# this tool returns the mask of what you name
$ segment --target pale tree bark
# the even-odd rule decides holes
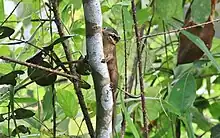
[[[90,65],[92,69],[92,74],[95,88],[96,96],[96,105],[97,103],[96,109],[97,113],[96,118],[96,137],[99,138],[106,138],[111,137],[112,131],[112,112],[113,102],[112,91],[110,85],[110,80],[108,71],[107,66],[107,64],[102,62],[104,58],[103,48],[102,37],[102,18],[101,9],[100,5],[99,0],[82,0],[83,2],[84,12],[86,27],[86,40],[87,50],[88,60]]]

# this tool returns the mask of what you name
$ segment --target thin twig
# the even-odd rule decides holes
[[[202,23],[190,26],[178,29],[170,30],[172,31],[161,32],[159,33],[146,35],[140,38],[140,39],[154,37],[156,36],[169,34],[173,33],[177,33],[181,31],[189,29],[198,27],[212,23],[217,22],[219,22],[220,20],[220,19],[215,19],[215,20]]]
[[[131,74],[129,77],[128,82],[128,91],[131,92],[133,85],[134,79],[137,74],[136,71],[137,73],[136,69],[137,71],[137,63],[138,65],[137,54],[133,61],[132,69]],[[154,11],[153,14],[149,22],[149,25],[146,33],[147,35],[150,34],[152,22],[154,17]],[[144,41],[143,45],[142,43],[141,54],[142,54],[146,44],[147,44],[148,40],[147,42],[148,38],[145,38]],[[142,37],[144,30],[140,32],[140,37]],[[142,26],[142,27],[143,28],[145,25]],[[153,0],[152,3],[154,2]]]
[[[142,68],[141,53],[140,36],[138,30],[137,24],[136,13],[136,6],[134,0],[131,0],[132,13],[133,17],[134,26],[136,39],[137,51],[138,66],[139,72],[140,89],[141,93],[141,98],[142,108],[143,116],[144,130],[144,134],[146,138],[148,137],[147,123],[146,114],[145,104],[144,89],[144,84],[143,79]]]
[[[7,21],[11,16],[17,8],[22,1],[23,0],[20,0],[16,5],[9,15],[7,17],[1,24],[0,26],[2,26],[6,21],[7,23]]]

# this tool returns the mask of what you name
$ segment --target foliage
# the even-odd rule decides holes
[[[196,136],[217,138],[219,135],[220,104],[219,99],[220,94],[219,89],[220,80],[219,73],[219,51],[219,38],[214,37],[211,52],[207,49],[202,40],[186,31],[181,31],[185,36],[205,52],[205,56],[198,61],[188,64],[176,66],[176,56],[178,44],[178,35],[172,34],[157,35],[147,38],[143,37],[140,42],[143,47],[142,55],[144,87],[145,87],[146,111],[148,121],[149,137],[155,138],[162,137],[175,137],[175,120],[181,119],[181,131],[182,137],[192,137]],[[73,85],[67,78],[44,71],[40,69],[35,69],[11,62],[0,60],[0,137],[17,135],[31,137],[50,137],[53,135],[52,130],[52,122],[54,113],[53,108],[56,112],[56,122],[57,136],[64,137],[78,136],[85,137],[89,137],[87,128],[78,101]],[[0,0],[0,56],[10,57],[20,61],[27,61],[37,57],[36,61],[28,62],[63,71],[51,58],[56,54],[61,62],[66,62],[64,51],[62,45],[63,40],[70,40],[72,50],[71,52],[75,61],[86,55],[85,40],[85,29],[83,12],[83,8],[81,0],[60,0],[59,6],[59,10],[62,22],[65,26],[65,31],[68,35],[61,39],[57,33],[57,28],[50,19],[50,11],[44,0],[23,0],[13,13],[13,9],[19,1],[17,0]],[[128,71],[127,75],[129,80],[133,68],[136,55],[136,40],[133,28],[133,21],[130,1],[126,0],[101,0],[101,5],[103,16],[103,26],[111,26],[118,31],[122,39],[117,45],[117,56],[120,78],[118,87],[119,95],[117,101],[116,137],[120,135],[120,131],[123,111],[127,124],[125,133],[125,137],[143,137],[143,121],[142,106],[140,102],[140,90],[135,83],[130,95],[125,100],[123,91],[125,75],[124,68]],[[153,7],[151,4],[152,0],[136,0],[137,26],[144,35],[148,34],[148,28],[150,28],[149,34],[154,34],[170,30],[181,28],[184,21],[184,7],[189,4],[192,0],[153,0]],[[94,127],[95,126],[96,104],[96,99],[94,90],[94,86],[90,72],[85,72],[86,76],[81,76],[81,86],[89,114]],[[192,19],[197,23],[203,23],[207,18],[210,13],[209,5],[211,1],[205,0],[193,0],[196,2],[192,4]],[[125,66],[124,42],[127,44],[127,66]],[[124,14],[124,20],[126,40],[124,41],[122,15],[122,10]],[[47,56],[38,53],[42,48]],[[52,80],[47,76],[53,76]],[[139,83],[138,78],[134,81]],[[75,67],[80,66],[74,63]],[[78,72],[84,69],[79,68]],[[52,49],[54,53],[49,53]]]

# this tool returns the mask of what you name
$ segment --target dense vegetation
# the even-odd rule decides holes
[[[103,26],[111,26],[117,30],[121,38],[117,46],[117,55],[119,75],[116,127],[115,137],[119,137],[124,132],[120,129],[123,125],[122,120],[126,121],[124,137],[143,137],[145,130],[144,123],[147,123],[148,137],[154,138],[189,137],[207,137],[218,138],[220,127],[219,123],[220,113],[219,90],[220,78],[219,43],[218,28],[215,29],[211,50],[209,51],[203,41],[198,37],[182,29],[184,24],[186,11],[190,7],[191,11],[189,15],[191,20],[202,28],[211,15],[211,0],[135,0],[134,6],[137,7],[132,10],[131,1],[127,0],[100,0],[103,19]],[[87,126],[85,122],[83,109],[78,99],[80,95],[76,89],[75,80],[79,81],[80,86],[93,128],[95,129],[96,111],[96,99],[93,81],[90,72],[86,72],[79,78],[69,75],[69,68],[63,43],[68,39],[71,46],[69,52],[73,58],[74,68],[79,66],[80,57],[86,55],[85,21],[82,0],[59,0],[58,10],[65,36],[61,36],[57,27],[54,8],[51,3],[45,0],[0,0],[0,115],[0,137],[12,136],[43,137],[71,137],[76,136],[89,137]],[[180,32],[205,53],[201,59],[190,63],[176,66]],[[42,66],[53,70],[49,72],[35,67],[34,65]],[[143,105],[145,108],[147,121],[143,120]],[[139,64],[141,59],[142,76],[140,76]],[[140,94],[144,94],[145,101],[144,105]],[[134,34],[137,26],[139,38]],[[137,25],[134,24],[134,15],[136,15]],[[216,20],[219,12],[215,10]],[[137,46],[137,40],[139,40],[139,46]],[[143,80],[142,86],[139,81]]]

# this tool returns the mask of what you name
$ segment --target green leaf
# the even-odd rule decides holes
[[[192,105],[196,97],[196,83],[195,79],[192,74],[188,73],[186,73],[183,77],[182,76],[174,86],[171,91],[168,99],[168,103],[177,110],[180,115],[181,115],[187,111]]]
[[[0,114],[0,122],[2,122],[6,119],[3,117],[3,114]]]
[[[146,111],[149,120],[151,121],[154,120],[159,117],[160,112],[162,111],[160,102],[155,100],[146,100],[146,109],[147,113]]]
[[[152,10],[151,8],[144,8],[146,9],[141,9],[137,11],[137,14],[138,24],[142,24],[145,23],[145,22],[150,20],[151,19],[147,17],[151,16],[152,12],[151,14]]]
[[[131,29],[133,25],[133,21],[132,16],[129,10],[131,10],[129,8],[125,7],[123,9],[125,21],[125,30],[131,30]]]
[[[159,117],[157,122],[160,122],[160,127],[158,127],[158,129],[155,133],[155,135],[151,138],[172,138],[172,132],[173,134],[172,129],[172,124],[170,122],[170,116],[168,119],[168,116],[164,114],[161,114],[160,117]],[[177,119],[173,117],[172,120],[173,121]]]
[[[81,55],[78,60],[78,63],[76,65],[76,72],[81,75],[90,75],[91,73],[91,68],[86,57],[84,57]]]
[[[4,19],[4,13],[5,15],[4,10],[4,0],[0,0],[0,21],[3,21]]]
[[[82,2],[81,0],[69,0],[69,3],[72,3],[74,7],[76,10],[81,8]]]
[[[53,111],[52,108],[53,110],[52,101],[52,92],[51,91],[47,91],[44,96],[43,99],[43,109],[44,119],[43,120],[45,121],[51,118],[52,116]]]
[[[17,129],[16,127],[12,132],[12,136],[16,137],[15,136],[19,133],[23,133],[24,135],[26,133],[30,134],[31,133],[28,127],[26,127],[23,125],[19,125],[18,127],[17,125]]]
[[[181,9],[180,5],[179,7],[180,1],[181,0],[155,0],[156,8],[156,12],[154,13],[158,14],[159,17],[163,20],[169,20],[176,15],[177,11]]]
[[[203,110],[209,107],[209,101],[205,98],[202,96],[200,96],[196,98],[194,104],[193,105],[197,108]]]
[[[220,72],[220,67],[212,55],[209,50],[204,43],[200,38],[192,34],[191,33],[184,30],[180,32],[182,33],[190,40],[202,50],[207,56],[211,61],[216,68],[217,68],[218,72]]]
[[[10,63],[6,63],[2,62],[1,64],[0,62],[0,75],[2,75],[12,71],[13,69],[11,64]]]
[[[129,6],[131,2],[128,0],[124,0],[126,1],[119,2],[114,5],[126,6]]]
[[[63,110],[66,115],[67,116],[71,118],[75,118],[76,114],[77,116],[78,110],[78,103],[77,99],[73,93],[73,92],[65,90],[60,89],[60,90],[57,91],[57,100],[59,104]]]
[[[122,95],[123,94],[120,94],[121,104],[123,113],[124,113],[126,121],[127,121],[127,125],[128,127],[132,132],[135,138],[140,138],[139,134],[133,122],[130,117],[130,115],[125,106],[124,99]]]
[[[210,17],[211,11],[211,1],[209,0],[194,0],[192,5],[191,8],[191,16],[194,22],[198,23],[202,23],[208,20],[209,15]]]
[[[70,17],[69,19],[70,13],[71,9],[72,11],[72,6],[67,4],[67,6],[66,4],[61,13],[62,14],[61,19],[62,17],[63,22],[69,22],[67,21],[72,19]]]
[[[220,102],[214,102],[214,103],[210,105],[209,110],[213,118],[218,119],[220,119],[220,111],[219,113],[220,109]]]
[[[0,46],[0,51],[1,51],[0,55],[3,56],[10,56],[11,52],[10,48],[8,47],[10,46]]]
[[[220,77],[217,77],[214,81],[213,83],[218,84],[220,84]]]
[[[5,26],[0,26],[0,39],[7,38],[5,37],[10,37],[15,31],[15,30],[9,27]]]
[[[193,129],[192,124],[192,117],[190,112],[188,108],[187,110],[182,117],[180,117],[183,122],[184,122],[188,137],[189,138],[195,138]]]
[[[17,98],[14,98],[14,100],[18,103],[34,103],[38,101],[34,98],[28,97],[26,97],[28,98],[24,97],[19,98],[21,97]]]
[[[17,74],[18,75],[24,74],[24,71],[20,70],[16,70],[14,71],[13,71],[5,75],[1,76],[0,77],[0,85],[3,84],[10,84],[14,86],[15,86],[17,82],[16,81]]]
[[[190,110],[191,114],[192,112],[192,118],[193,116],[192,120],[195,124],[196,123],[199,128],[205,131],[211,130],[209,129],[213,126],[212,125],[208,120],[208,119],[204,117],[202,113],[201,113],[194,107],[193,106]]]
[[[104,13],[110,10],[112,8],[110,8],[106,5],[102,6],[101,9],[102,13]]]
[[[46,47],[44,47],[44,49],[49,51],[53,50],[53,46],[59,43],[63,42],[67,39],[75,36],[76,35],[66,35],[68,36],[61,37],[57,39],[48,46]]]
[[[23,108],[19,108],[14,111],[15,115],[15,118],[18,119],[23,119],[32,117],[36,114],[30,110],[28,110]]]
[[[30,78],[32,80],[37,84],[41,86],[48,86],[54,84],[55,80],[56,82],[57,76],[57,75],[53,73],[48,72],[44,70],[36,68],[28,67],[28,75]],[[52,68],[52,65],[45,61],[41,61],[43,62],[39,63],[39,65],[47,68]]]

